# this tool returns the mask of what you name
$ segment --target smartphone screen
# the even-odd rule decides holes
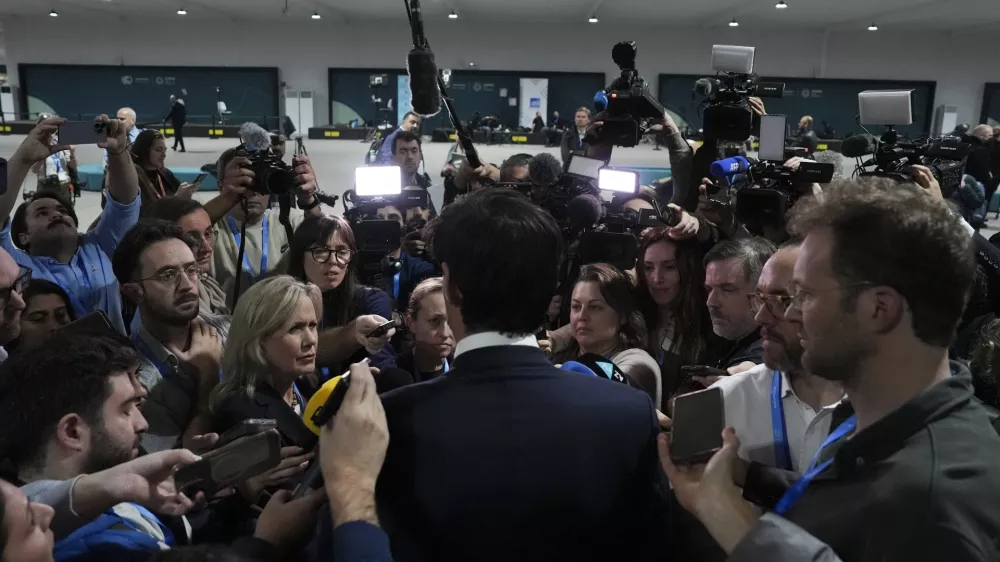
[[[78,145],[95,144],[104,140],[105,136],[102,132],[95,129],[96,123],[93,121],[67,121],[58,126],[58,138],[59,144],[66,145]]]
[[[763,161],[784,161],[785,131],[786,115],[764,115],[760,117],[760,128],[758,158]]]
[[[356,168],[355,191],[359,196],[399,195],[402,191],[402,183],[401,170],[399,166],[369,166]]]
[[[280,435],[275,431],[267,431],[240,438],[227,445],[204,454],[200,461],[179,468],[173,475],[177,488],[192,496],[199,491],[203,491],[207,495],[211,495],[220,490],[261,474],[275,467],[281,462],[280,445]]]
[[[676,462],[695,463],[707,461],[723,444],[721,435],[725,425],[725,414],[722,390],[718,388],[710,388],[704,390],[675,397],[673,403],[673,424],[671,434],[671,456]]]

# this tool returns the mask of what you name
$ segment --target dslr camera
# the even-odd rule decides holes
[[[254,172],[254,182],[248,187],[259,194],[274,195],[284,195],[293,193],[296,186],[294,178],[295,174],[292,166],[282,161],[280,157],[269,148],[257,150],[245,150],[247,158],[251,164],[242,166]]]
[[[952,136],[912,139],[901,137],[893,127],[912,124],[912,102],[910,90],[887,90],[883,91],[867,91],[859,93],[859,120],[862,125],[883,125],[888,128],[877,142],[870,160],[859,163],[856,172],[861,177],[867,176],[884,177],[903,182],[916,182],[913,174],[906,169],[911,165],[922,165],[928,167],[940,185],[943,194],[946,199],[960,187],[967,157],[972,147],[966,139]]]
[[[722,74],[716,77],[699,79],[695,85],[695,94],[707,98],[707,104],[703,113],[703,127],[705,136],[721,140],[739,142],[746,141],[757,127],[755,115],[749,104],[749,97],[780,98],[784,95],[785,83],[759,82],[758,78],[753,72],[755,48],[742,46],[714,45],[712,55],[713,69]]]
[[[651,119],[663,119],[664,108],[649,92],[648,84],[638,73],[635,66],[637,47],[634,41],[617,42],[612,51],[612,58],[621,70],[621,76],[613,81],[606,89],[607,107],[603,116],[603,127],[596,144],[609,144],[615,146],[632,147],[638,144],[643,133],[648,127],[647,121]]]

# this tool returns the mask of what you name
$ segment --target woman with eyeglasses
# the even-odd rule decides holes
[[[25,305],[20,317],[20,336],[5,347],[11,352],[38,347],[50,338],[55,331],[75,320],[75,313],[68,297],[64,290],[54,283],[43,279],[29,279],[21,294]]]
[[[353,232],[349,223],[341,217],[322,215],[309,215],[296,230],[290,243],[289,275],[318,286],[322,293],[323,311],[320,330],[325,330],[354,325],[354,338],[341,338],[351,343],[348,351],[332,358],[328,354],[319,365],[323,379],[341,374],[348,365],[370,356],[371,366],[381,369],[395,367],[395,353],[387,337],[367,337],[374,327],[370,320],[374,318],[384,322],[393,318],[391,299],[388,294],[379,289],[361,285],[358,280],[358,252]],[[321,333],[319,354],[324,357],[324,339]]]

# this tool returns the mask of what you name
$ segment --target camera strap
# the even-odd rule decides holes
[[[235,220],[230,216],[226,217],[227,222],[230,229],[239,248],[239,252],[238,263],[242,263],[243,268],[246,273],[251,285],[263,277],[267,270],[269,253],[269,223],[267,215],[265,210],[262,226],[261,257],[259,272],[255,277],[253,269],[245,253],[245,239],[246,223],[244,219],[242,226],[238,226]]]

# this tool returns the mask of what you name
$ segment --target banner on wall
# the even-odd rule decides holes
[[[542,118],[546,120],[547,114],[548,78],[520,78],[520,110],[519,125],[523,127],[531,127],[534,119],[537,112],[541,112]]]
[[[412,95],[409,83],[409,76],[404,74],[397,76],[397,94],[396,98],[397,104],[397,126],[402,123],[405,115],[412,110],[411,104],[412,102]]]

